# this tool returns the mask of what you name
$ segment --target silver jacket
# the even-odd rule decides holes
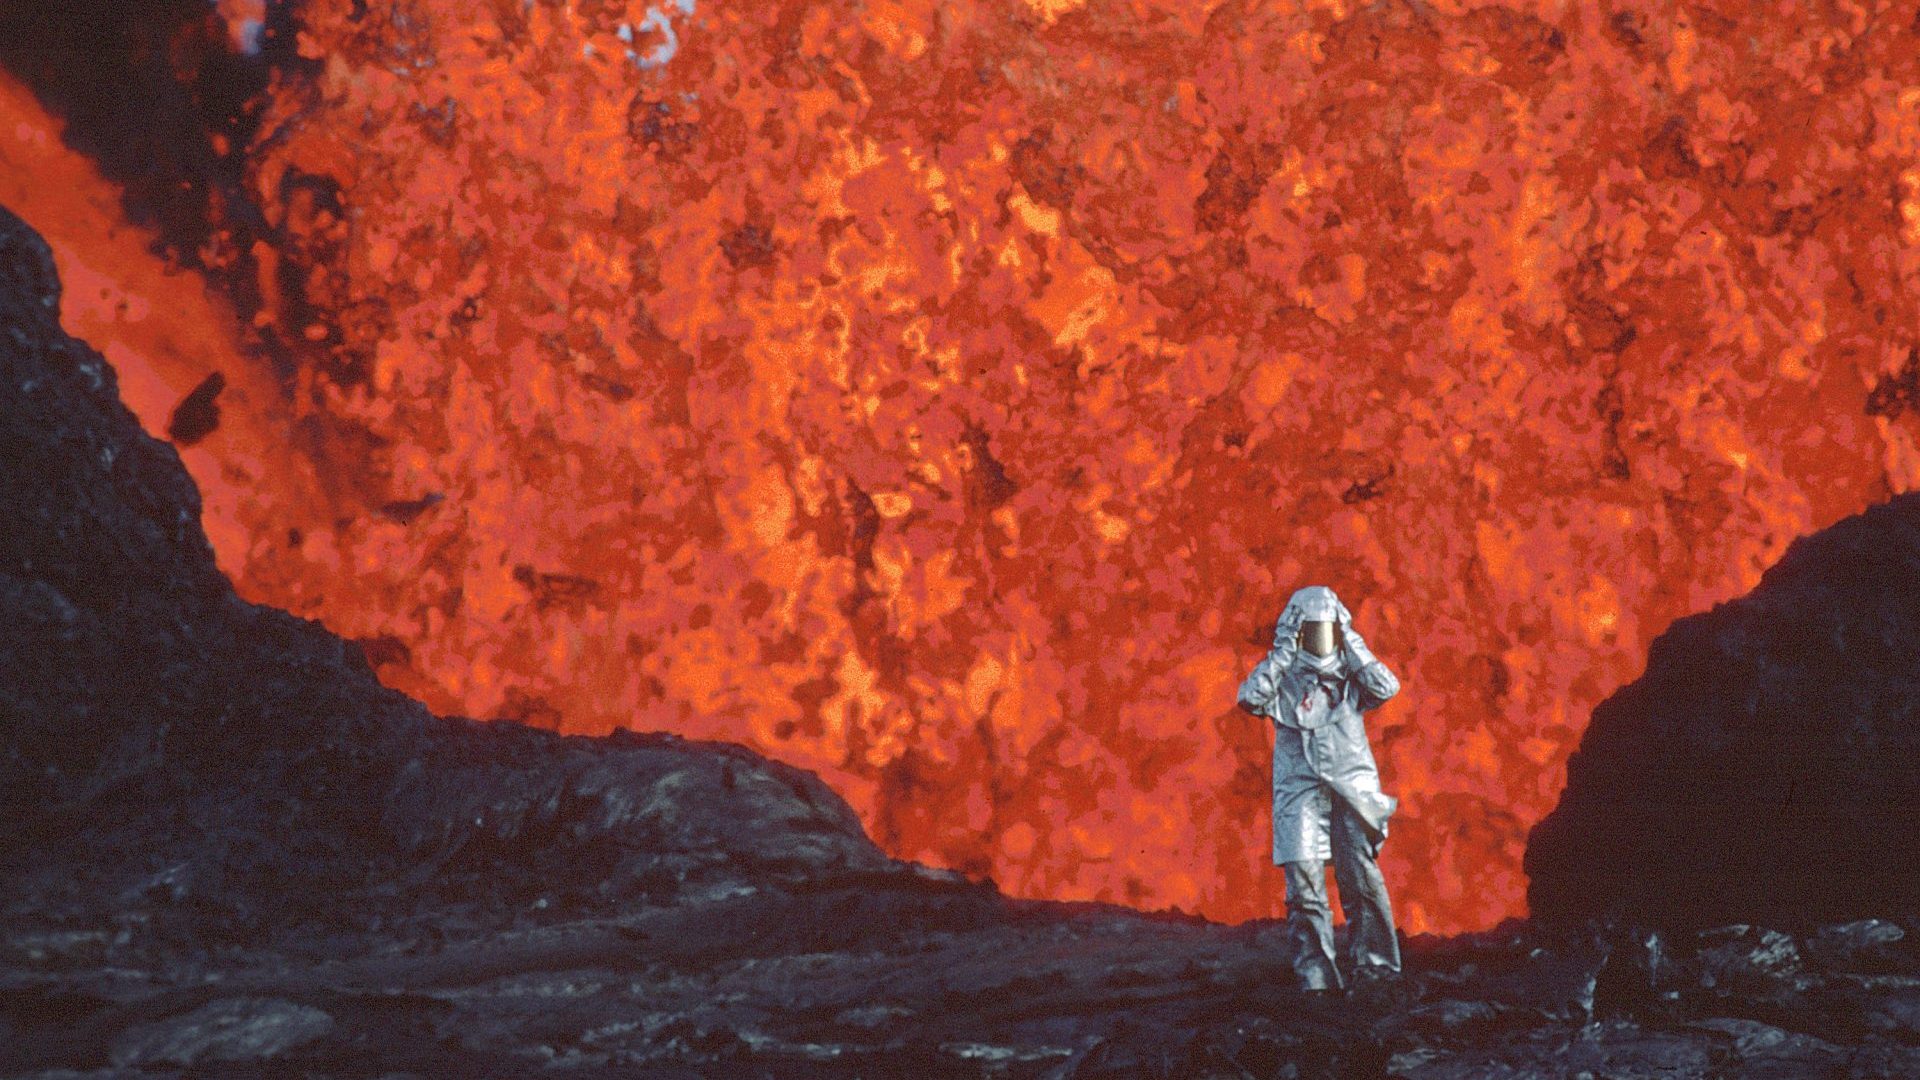
[[[1383,792],[1362,716],[1398,693],[1399,681],[1351,626],[1351,615],[1331,589],[1312,585],[1293,594],[1277,622],[1272,649],[1240,685],[1239,704],[1274,721],[1273,786],[1273,863],[1332,859],[1329,822],[1335,796],[1351,806],[1366,826],[1374,852],[1386,836],[1388,820],[1399,803]],[[1312,618],[1336,621],[1343,644],[1330,660],[1318,664],[1298,649],[1296,640],[1300,624]]]

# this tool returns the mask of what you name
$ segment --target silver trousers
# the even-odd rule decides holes
[[[1330,837],[1335,876],[1348,931],[1346,961],[1349,973],[1370,969],[1399,972],[1401,960],[1389,898],[1377,860],[1378,844],[1369,835],[1360,816],[1340,798],[1332,799]],[[1325,863],[1318,859],[1284,863],[1289,934],[1293,950],[1292,964],[1303,989],[1335,989],[1345,985],[1335,959],[1335,943],[1326,883]]]

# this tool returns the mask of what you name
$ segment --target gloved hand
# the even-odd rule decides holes
[[[1360,633],[1349,624],[1343,630],[1343,652],[1350,671],[1356,672],[1377,661],[1370,648]]]
[[[1290,661],[1293,653],[1298,649],[1298,637],[1301,621],[1299,613],[1283,609],[1276,622],[1273,638],[1272,649],[1283,654],[1284,659]]]

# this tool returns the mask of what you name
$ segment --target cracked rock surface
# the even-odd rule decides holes
[[[1016,901],[954,875],[885,858],[818,779],[733,746],[636,733],[594,740],[436,716],[378,685],[358,651],[311,622],[239,601],[218,572],[198,524],[198,497],[170,448],[145,436],[117,399],[113,370],[58,328],[58,288],[43,243],[0,210],[0,460],[30,463],[0,473],[0,760],[0,1076],[518,1075],[1059,1077],[1920,1076],[1920,924],[1884,915],[1814,926],[1723,925],[1675,932],[1627,921],[1510,922],[1484,934],[1408,940],[1406,977],[1326,998],[1292,990],[1282,927],[1267,921],[1231,926],[1097,905]]]

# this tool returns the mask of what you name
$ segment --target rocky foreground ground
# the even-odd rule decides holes
[[[1870,920],[1799,936],[1737,926],[1681,937],[1589,930],[1555,937],[1517,925],[1461,939],[1413,941],[1405,980],[1323,1000],[1290,990],[1277,926],[1224,927],[1097,908],[1009,902],[984,889],[927,882],[917,886],[839,884],[818,890],[748,886],[609,916],[516,919],[509,927],[396,934],[304,929],[265,946],[197,950],[148,942],[139,919],[108,927],[56,928],[10,917],[0,982],[7,1075],[443,1075],[961,1077],[1517,1077],[1920,1076],[1920,963],[1913,926]]]
[[[145,436],[117,399],[113,370],[58,328],[58,284],[40,239],[0,210],[0,461],[0,695],[0,1076],[458,1076],[1371,1077],[1920,1076],[1920,925],[1904,905],[1914,866],[1887,869],[1888,893],[1848,892],[1845,922],[1703,926],[1699,915],[1781,910],[1750,893],[1584,912],[1568,875],[1601,872],[1577,859],[1543,860],[1565,919],[1406,942],[1406,977],[1332,997],[1292,990],[1282,927],[1266,921],[1233,927],[1106,906],[1015,901],[957,876],[886,858],[818,778],[730,746],[633,733],[596,741],[436,716],[378,685],[358,650],[299,618],[241,602],[217,571],[198,523],[198,498],[172,449]],[[1912,730],[1911,709],[1881,701],[1879,726],[1835,735],[1885,748]],[[1582,776],[1581,814],[1603,817],[1609,802],[1599,750]],[[1556,853],[1580,848],[1579,823],[1556,825]],[[1920,508],[1905,499],[1878,519],[1906,523]]]

